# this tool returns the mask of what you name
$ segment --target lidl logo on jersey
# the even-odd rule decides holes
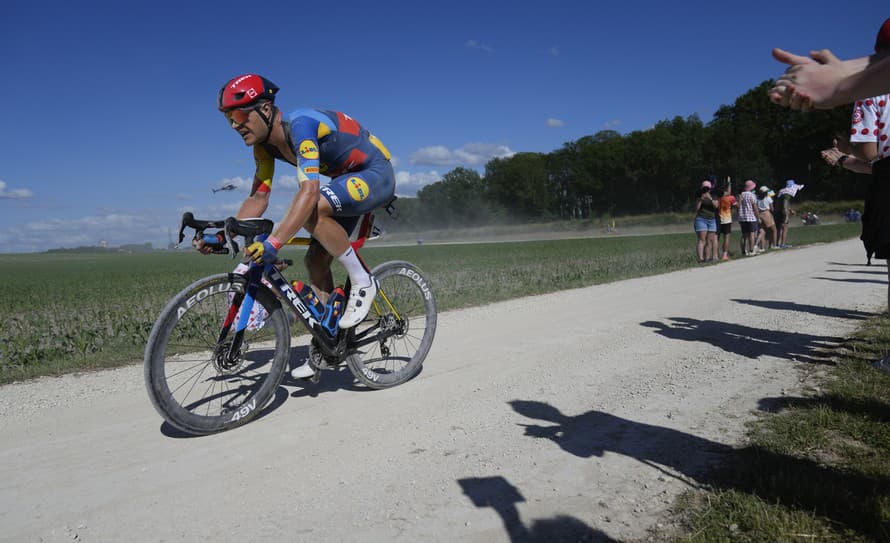
[[[299,146],[299,153],[302,158],[309,160],[314,160],[319,158],[318,148],[314,142],[310,140],[303,140]]]
[[[368,197],[369,193],[369,188],[367,184],[363,179],[356,177],[350,177],[346,183],[348,192],[354,201],[362,201]]]

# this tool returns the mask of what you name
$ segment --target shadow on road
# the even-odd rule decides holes
[[[679,317],[669,319],[672,323],[666,323],[655,321],[644,321],[641,325],[655,329],[655,332],[670,339],[708,343],[726,351],[750,358],[757,358],[765,355],[802,362],[818,364],[833,364],[828,355],[824,354],[823,350],[837,347],[843,342],[844,338],[828,336],[820,336],[798,332],[790,332],[757,328],[726,322]]]
[[[601,531],[590,527],[578,519],[567,515],[561,515],[546,519],[535,519],[530,527],[526,527],[521,520],[516,504],[526,501],[517,488],[500,476],[459,479],[458,483],[465,494],[475,506],[480,508],[491,507],[501,518],[505,529],[512,543],[540,543],[563,542],[618,543]]]
[[[871,279],[849,278],[835,278],[818,276],[814,276],[811,278],[820,280],[836,282],[854,283],[861,284],[873,284],[886,285],[888,281],[884,280]]]
[[[888,533],[889,525],[882,519],[883,501],[890,491],[890,480],[878,475],[852,470],[842,470],[807,459],[778,453],[759,446],[736,448],[673,429],[637,422],[599,411],[593,410],[574,416],[565,415],[551,405],[537,401],[515,400],[509,403],[518,414],[547,424],[521,424],[525,429],[525,435],[533,438],[548,439],[568,453],[583,458],[602,456],[607,452],[625,455],[656,468],[667,467],[701,484],[717,489],[732,490],[758,496],[766,503],[784,505],[791,508],[810,512],[842,524],[851,530],[871,536]],[[882,416],[886,416],[886,406],[844,406],[855,410],[879,410]]]
[[[863,320],[876,315],[875,313],[860,311],[796,303],[787,301],[770,300],[732,299],[733,302],[755,306],[770,309],[801,312],[827,317],[841,318],[855,320]]]

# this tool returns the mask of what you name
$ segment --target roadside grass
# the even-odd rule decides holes
[[[749,425],[749,442],[731,454],[707,489],[688,491],[675,502],[675,512],[681,520],[683,534],[668,539],[685,542],[857,542],[890,541],[890,375],[873,368],[872,363],[890,354],[890,316],[884,313],[870,318],[835,353],[836,365],[808,376],[806,393],[801,397],[789,397],[767,407],[771,411]]]
[[[232,270],[235,262],[231,258],[204,256],[191,252],[159,252],[127,254],[94,253],[0,255],[0,378],[0,384],[45,375],[138,363],[155,319],[171,297],[199,277]],[[694,235],[690,233],[620,236],[517,242],[438,245],[368,246],[361,252],[369,265],[395,259],[411,261],[418,265],[432,282],[439,311],[486,304],[507,299],[668,272],[698,266],[694,257]],[[837,224],[814,227],[793,227],[789,235],[795,246],[846,239],[858,235],[858,224]],[[284,274],[291,279],[306,278],[302,267],[303,249],[286,247],[281,254],[297,263]],[[344,279],[341,267],[334,265],[335,281],[340,282]]]

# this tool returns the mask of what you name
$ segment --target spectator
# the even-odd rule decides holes
[[[796,196],[799,190],[803,189],[804,185],[797,185],[793,179],[786,180],[786,187],[779,191],[774,207],[774,217],[777,229],[777,248],[784,249],[793,247],[787,241],[787,235],[790,219],[795,213],[791,205],[791,199]]]
[[[777,238],[775,221],[773,215],[773,202],[772,195],[774,194],[766,185],[759,187],[757,204],[758,216],[760,223],[760,228],[756,244],[763,251],[775,247]],[[767,244],[767,234],[770,238]]]
[[[809,58],[791,54],[779,49],[772,50],[774,58],[791,65],[769,92],[770,99],[777,104],[805,111],[812,108],[827,109],[859,99],[865,99],[862,105],[867,105],[868,98],[890,92],[890,49],[886,48],[890,40],[890,19],[886,19],[880,28],[875,45],[876,55],[841,62],[828,50],[811,53]],[[872,178],[865,201],[865,210],[862,216],[862,240],[869,256],[873,250],[875,258],[890,259],[890,147],[887,143],[887,124],[890,120],[890,107],[880,107],[874,112],[877,120],[875,129],[869,129],[871,135],[878,135],[878,147],[876,159],[870,162]],[[844,158],[851,155],[835,153],[834,149],[824,151],[823,157],[853,171],[859,171],[863,165],[860,157]],[[880,370],[890,373],[890,359],[884,357],[875,364]],[[888,280],[887,303],[890,310],[890,266],[888,266]]]
[[[731,180],[727,179],[718,202],[718,234],[722,236],[721,251],[721,260],[730,260],[729,251],[732,226],[732,208],[738,206],[738,201],[731,193]]]
[[[699,264],[707,261],[714,260],[714,255],[709,245],[709,237],[710,233],[716,233],[716,224],[715,213],[717,209],[717,204],[710,193],[713,187],[711,181],[704,180],[696,193],[696,202],[695,209],[694,228],[697,237],[696,252]]]
[[[741,193],[739,201],[739,220],[741,233],[740,247],[743,255],[751,255],[758,254],[755,245],[755,240],[759,222],[757,212],[756,198],[753,192],[756,187],[756,183],[752,180],[747,180],[744,185],[744,191]]]

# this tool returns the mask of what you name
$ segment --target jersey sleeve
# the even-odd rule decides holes
[[[306,181],[318,181],[320,164],[318,140],[323,129],[330,133],[330,128],[325,126],[317,119],[307,116],[300,116],[291,121],[291,137],[296,144],[297,166],[297,178],[300,184]]]
[[[258,193],[267,193],[271,191],[272,181],[275,166],[274,159],[263,147],[256,145],[253,149],[256,167],[251,195]]]
[[[879,120],[877,113],[877,105],[874,98],[867,98],[869,99],[858,100],[854,106],[851,123],[850,142],[876,142],[878,138],[878,130],[877,123]]]

